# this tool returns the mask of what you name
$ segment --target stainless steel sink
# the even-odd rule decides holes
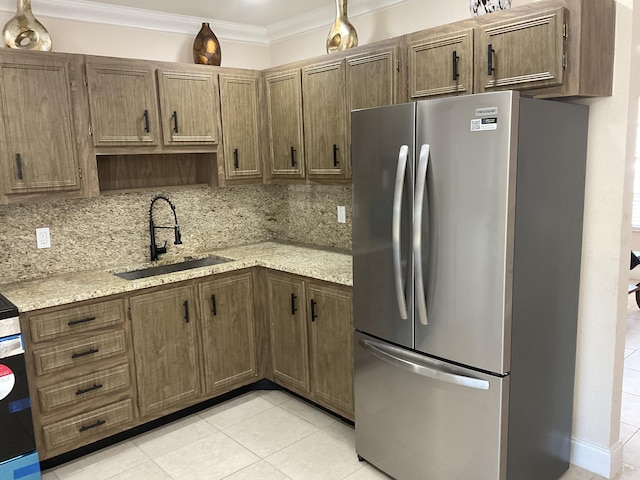
[[[163,265],[153,266],[131,271],[114,273],[114,275],[127,280],[132,280],[181,271],[224,263],[230,261],[229,259],[213,256],[203,258],[187,260],[177,263]]]

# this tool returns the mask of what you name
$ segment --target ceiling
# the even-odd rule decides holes
[[[42,16],[155,30],[169,32],[191,34],[199,29],[200,23],[208,22],[218,38],[252,43],[267,44],[318,28],[330,27],[336,15],[336,0],[126,0],[32,0],[32,9],[36,18]],[[351,20],[360,15],[411,0],[349,0],[348,15]],[[0,0],[0,12],[16,12],[16,0]]]

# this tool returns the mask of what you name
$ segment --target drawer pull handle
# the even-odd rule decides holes
[[[76,395],[78,396],[101,388],[104,386],[101,384],[95,384],[92,386],[84,389],[80,389],[76,391]]]
[[[96,320],[96,317],[89,317],[85,318],[77,320],[73,320],[68,322],[68,326],[72,326],[88,322]]]
[[[95,348],[93,348],[84,352],[72,354],[71,358],[74,359],[85,356],[97,353],[99,352],[99,349]]]
[[[91,424],[80,427],[79,432],[84,432],[91,429],[98,427],[105,424],[107,422],[104,420],[99,420]]]

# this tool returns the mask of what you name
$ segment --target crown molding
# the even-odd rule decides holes
[[[173,33],[193,35],[198,32],[203,21],[208,21],[217,38],[237,42],[265,45],[323,27],[329,27],[335,15],[334,7],[330,5],[311,10],[303,14],[294,16],[264,27],[161,12],[143,9],[76,0],[32,0],[32,7],[35,15],[70,20],[152,30]],[[409,1],[410,0],[365,0],[350,6],[349,15],[351,19],[361,15]],[[16,0],[0,0],[0,11],[12,13],[16,11]]]

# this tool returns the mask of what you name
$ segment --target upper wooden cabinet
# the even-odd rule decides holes
[[[396,46],[388,48],[370,51],[347,57],[346,62],[347,105],[349,111],[357,109],[368,108],[390,105],[396,103],[396,81],[399,64]]]
[[[565,20],[566,12],[564,8],[556,8],[531,15],[484,26],[477,30],[477,41],[475,46],[476,66],[476,92],[505,89],[536,88],[559,85],[563,83],[567,58],[565,52],[565,35],[567,31]]]
[[[182,145],[217,144],[218,140],[216,91],[218,92],[217,75],[213,73],[158,69],[157,73],[160,98],[160,111],[164,145]]]
[[[225,180],[262,179],[262,168],[258,145],[258,118],[259,83],[257,74],[243,74],[221,73],[219,77],[220,88],[221,113],[223,129],[223,149]]]
[[[528,95],[539,97],[600,96],[611,95],[615,28],[615,2],[611,0],[541,0],[514,8],[407,35],[408,77],[408,94],[414,99],[438,95],[464,94],[504,89],[528,90]]]
[[[7,51],[0,53],[0,93],[1,97],[0,138],[0,151],[4,191],[8,194],[80,190],[81,186],[73,118],[70,71],[76,59],[69,55],[53,54],[41,56],[19,54]]]
[[[303,128],[301,70],[297,68],[267,74],[264,78],[266,108],[267,106],[267,127],[269,135],[269,153],[270,173],[272,177],[301,178],[305,176],[305,160]]]
[[[307,177],[312,178],[316,177],[325,178],[330,177],[343,178],[347,177],[347,163],[349,159],[347,148],[347,113],[345,83],[345,62],[342,59],[308,66],[302,69],[303,114],[304,122],[305,154],[307,161]]]
[[[153,67],[145,62],[116,60],[112,61],[88,59],[86,65],[87,82],[89,94],[91,119],[94,145],[99,147],[118,146],[137,146],[144,145],[151,146],[159,144],[159,135],[157,98]]]
[[[467,94],[473,92],[473,72],[474,68],[473,33],[473,28],[448,30],[435,28],[411,36],[407,47],[408,51],[408,94],[411,99],[415,99],[432,96],[458,94]]]

